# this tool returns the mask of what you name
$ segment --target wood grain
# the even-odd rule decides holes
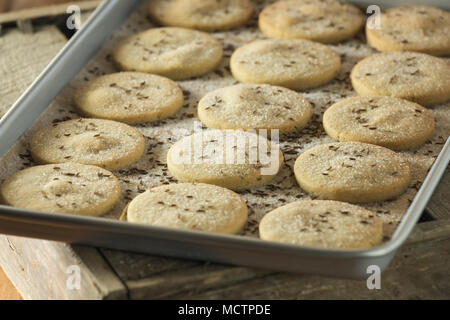
[[[38,299],[42,300],[61,299],[126,299],[126,289],[111,270],[108,264],[104,261],[95,248],[87,248],[82,249],[63,243],[0,235],[0,264],[25,299]],[[78,268],[80,277],[80,288],[74,288],[67,285],[73,267]]]
[[[10,281],[9,279],[2,269],[1,267],[0,269],[0,300],[21,300],[22,298],[20,294],[14,286]]]
[[[181,268],[176,259],[152,257],[111,250],[102,249],[109,263],[126,285],[131,299],[301,299],[329,299],[338,298],[342,299],[403,298],[426,298],[441,299],[450,298],[450,280],[436,285],[435,278],[450,279],[450,220],[440,220],[418,224],[405,245],[396,256],[392,264],[383,274],[383,280],[387,285],[384,293],[368,291],[365,281],[347,280],[305,275],[299,275],[240,267],[222,266],[216,264],[202,263]],[[154,263],[147,264],[150,258]],[[160,267],[154,268],[155,263]]]

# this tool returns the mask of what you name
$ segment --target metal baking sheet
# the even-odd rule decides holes
[[[378,265],[382,270],[387,266],[398,248],[407,237],[419,218],[450,159],[450,140],[448,140],[424,181],[421,177],[416,177],[412,187],[403,198],[388,203],[374,204],[370,208],[380,211],[385,220],[390,239],[379,246],[369,250],[329,250],[288,245],[263,241],[255,238],[257,225],[248,226],[246,235],[230,236],[201,232],[178,230],[139,225],[117,221],[121,207],[141,189],[150,187],[151,181],[146,181],[129,195],[125,191],[118,209],[106,218],[95,218],[70,215],[34,212],[0,205],[0,233],[47,239],[148,253],[288,271],[329,275],[342,277],[365,278],[368,265]],[[114,71],[110,65],[110,52],[117,38],[143,30],[150,26],[143,12],[135,11],[140,1],[136,0],[130,1],[110,0],[103,3],[84,26],[0,121],[0,156],[6,155],[0,160],[0,173],[4,175],[19,169],[21,165],[30,165],[26,151],[26,141],[34,131],[53,120],[62,120],[75,114],[69,106],[73,90],[80,82],[101,74]],[[304,93],[309,99],[326,107],[331,101],[341,98],[348,70],[359,59],[372,53],[359,39],[342,45],[332,46],[342,55],[349,55],[343,63],[345,69],[340,77],[341,87],[337,83]],[[181,83],[188,101],[181,114],[187,125],[192,125],[192,111],[201,95],[218,86],[234,83],[234,79],[226,75],[226,58],[223,65],[216,72],[199,80],[186,81]],[[449,131],[448,127],[443,126],[443,135],[438,135],[432,144],[422,148],[418,154],[407,154],[412,158],[416,157],[423,176],[444,143]],[[256,31],[244,32],[216,33],[226,47],[225,56],[240,42],[251,40],[259,36]],[[149,139],[151,144],[158,127],[164,128],[180,122],[176,117],[158,125],[137,126]],[[301,146],[303,150],[312,145],[332,141],[323,134],[320,138]],[[281,188],[267,211],[280,204],[280,195],[284,192]],[[250,208],[255,216],[263,212],[259,205],[250,203]],[[445,106],[433,110],[436,116],[447,115]],[[117,173],[122,180],[132,173],[125,171]],[[124,26],[110,39],[115,29],[126,20]],[[391,207],[390,216],[383,211],[385,207]],[[256,30],[255,20],[247,26]],[[320,119],[315,117],[313,125],[320,123]],[[197,93],[192,90],[187,92],[186,88],[199,89]],[[290,160],[295,159],[298,154],[290,155]],[[175,139],[179,137],[169,135],[167,139]],[[291,173],[290,168],[285,168],[284,173]],[[281,175],[277,181],[286,179]],[[152,154],[142,161],[149,160]],[[302,191],[297,185],[295,190]]]

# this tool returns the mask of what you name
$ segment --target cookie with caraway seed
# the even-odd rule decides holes
[[[287,1],[279,1],[263,9],[259,16],[259,26],[262,32],[267,36],[271,38],[304,39],[326,43],[334,43],[353,38],[362,28],[364,24],[365,18],[363,14],[358,8],[347,2],[334,0],[289,0]]]
[[[218,89],[209,93],[200,100],[198,107],[198,115],[200,119],[207,127],[217,129],[241,129],[245,130],[252,129],[277,129],[281,133],[303,128],[307,123],[311,116],[311,104],[300,94],[296,92],[282,87],[267,85],[259,85],[239,84],[232,86]]]
[[[191,28],[210,32],[212,31],[227,30],[241,26],[251,18],[253,11],[253,5],[251,0],[151,0],[149,7],[150,18],[161,25],[178,27]]]
[[[361,95],[368,96],[388,96],[406,99],[427,106],[443,103],[450,100],[450,63],[443,59],[421,53],[411,52],[394,51],[377,54],[365,58],[356,64],[352,70],[350,75],[353,86],[356,92]]]
[[[183,94],[181,89],[174,81],[160,76],[143,73],[133,72],[122,72],[101,76],[86,83],[77,89],[74,98],[75,105],[82,114],[89,117],[113,120],[130,124],[138,124],[158,121],[171,116],[177,112],[183,105]]]
[[[450,12],[437,8],[422,6],[407,6],[388,9],[380,13],[380,28],[370,28],[366,25],[366,35],[368,44],[380,51],[415,51],[440,56],[450,55]]]
[[[367,249],[377,245],[381,244],[383,238],[382,225],[382,220],[376,216],[376,214],[364,208],[343,202],[324,200],[307,200],[290,203],[278,208],[266,214],[261,221],[259,227],[260,239],[298,245],[324,248],[329,249]]]
[[[223,51],[221,43],[213,36],[207,33],[189,29],[173,27],[166,27],[162,28],[153,28],[124,39],[114,48],[113,57],[115,63],[120,70],[127,71],[135,71],[155,74],[167,77],[174,80],[181,80],[195,77],[203,75],[215,69],[220,63],[222,59]]]
[[[294,166],[295,177],[302,188],[309,193],[322,199],[343,201],[353,203],[360,203],[382,201],[395,198],[405,192],[410,182],[410,170],[408,162],[400,155],[389,149],[371,144],[356,142],[338,142],[315,146],[302,153],[297,159]]]
[[[213,185],[207,184],[180,183],[176,184],[165,185],[153,188],[141,194],[132,200],[129,204],[126,213],[127,221],[155,226],[177,228],[231,234],[235,234],[242,230],[247,220],[247,207],[245,202],[241,196],[230,190]]]
[[[328,135],[337,140],[342,141],[356,141],[374,144],[386,147],[395,150],[404,150],[416,148],[425,143],[433,134],[435,126],[435,122],[433,114],[425,108],[413,102],[402,99],[389,97],[382,97],[358,96],[345,99],[336,103],[326,110],[323,117],[323,126]]]
[[[264,137],[251,132],[236,130],[205,130],[183,138],[174,144],[169,150],[167,157],[167,163],[170,173],[177,179],[184,182],[208,183],[234,190],[241,190],[263,185],[272,180],[278,173],[283,163],[283,155],[278,145],[269,141]]]
[[[109,170],[118,170],[126,167],[138,161],[142,156],[145,150],[145,141],[143,136],[140,132],[128,125],[118,122],[108,120],[96,119],[75,119],[50,125],[40,130],[31,138],[30,149],[33,159],[37,162],[42,164],[72,162],[99,166]]]
[[[120,182],[111,172],[96,166],[86,165],[75,163],[62,163],[31,167],[17,172],[6,179],[0,187],[0,202],[20,208],[58,213],[66,213],[90,216],[100,216],[109,212],[120,199]]]
[[[327,83],[336,77],[339,73],[341,69],[341,63],[340,56],[333,50],[325,45],[307,40],[291,39],[273,39],[269,40],[257,40],[249,43],[237,49],[232,55],[230,63],[231,70],[234,77],[241,82],[255,84],[269,84],[297,90],[306,89],[320,86]]]

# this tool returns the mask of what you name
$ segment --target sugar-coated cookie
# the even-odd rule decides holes
[[[249,20],[253,12],[253,5],[251,0],[151,0],[149,7],[150,18],[161,25],[190,28],[206,31],[214,31],[231,29],[242,25]]]
[[[117,170],[128,166],[138,161],[144,153],[145,147],[145,140],[141,133],[132,127],[122,123],[108,120],[94,119],[76,119],[50,125],[37,132],[33,137],[30,144],[31,153],[35,161],[42,164],[72,162],[99,166],[109,170]]]
[[[90,81],[81,86],[75,93],[74,102],[77,108],[83,115],[91,117],[118,121],[130,124],[135,124],[158,121],[164,119],[173,115],[180,109],[183,103],[183,94],[181,89],[174,81],[160,76],[135,72],[122,72],[101,76]]]
[[[113,58],[119,69],[125,71],[137,71],[155,74],[167,77],[174,80],[181,80],[203,75],[215,69],[221,63],[223,52],[222,46],[218,40],[211,35],[195,30],[172,27],[150,29],[122,40],[114,49]]]
[[[281,133],[290,131],[304,127],[308,121],[311,115],[311,104],[300,94],[296,92],[282,87],[267,85],[259,85],[239,84],[232,86],[218,89],[209,93],[200,100],[198,108],[198,115],[201,121],[209,128],[222,129],[278,129]]]
[[[127,210],[127,221],[162,227],[169,227],[214,232],[230,234],[238,233],[244,226],[247,220],[247,207],[245,202],[239,195],[232,191],[218,186],[206,184],[181,183],[160,186],[149,190],[141,194],[131,201]]]
[[[307,246],[318,247],[330,249],[366,249],[374,246],[380,244],[383,238],[382,225],[381,219],[377,217],[375,213],[361,207],[349,204],[344,202],[325,200],[306,200],[290,203],[278,208],[266,214],[261,221],[259,227],[259,232],[261,239],[298,245]]]
[[[366,25],[366,32],[367,42],[373,47],[380,51],[416,51],[438,56],[445,55],[450,55],[450,12],[437,8],[422,6],[408,6],[404,7],[397,7],[383,11],[380,16],[380,29],[367,27]]]
[[[271,143],[265,138],[254,133],[237,130],[205,130],[181,139],[170,148],[167,157],[167,163],[170,173],[179,180],[185,182],[199,182],[212,184],[235,190],[240,190],[262,185],[273,179],[277,174],[283,162],[283,156],[279,148],[275,143]]]
[[[93,216],[100,216],[111,210],[118,201],[120,196],[120,184],[117,178],[110,172],[99,167],[74,163],[64,163],[31,167],[17,172],[6,179],[0,188],[0,197],[3,203],[16,207],[33,210]]]
[[[397,150],[403,150],[415,148],[426,142],[433,134],[435,126],[435,122],[433,114],[428,110],[417,104],[403,99],[388,97],[380,97],[358,96],[345,99],[336,103],[326,110],[323,117],[323,126],[328,135],[337,140],[342,141],[356,141],[374,144]]]
[[[361,95],[371,96],[375,95],[390,96],[410,100],[425,106],[443,103],[450,100],[450,63],[440,58],[434,57],[423,53],[394,51],[396,52],[388,52],[372,55],[358,62],[351,72],[351,80],[355,91]]]
[[[264,34],[271,38],[306,39],[326,43],[334,43],[352,38],[361,30],[364,24],[365,18],[361,11],[356,7],[344,1],[332,0],[289,0],[287,1],[279,1],[267,7],[260,13],[259,20],[259,27]]]
[[[270,40],[257,40],[243,46],[236,50],[231,57],[230,66],[234,77],[241,82],[257,84],[271,84],[298,90],[316,87],[327,83],[337,76],[341,69],[341,65],[340,56],[334,51],[325,45],[307,40],[275,39]]]
[[[336,200],[354,203],[360,203],[389,200],[403,194],[406,190],[410,181],[410,171],[408,162],[400,155],[389,149],[371,144],[356,142],[338,142],[334,143],[319,145],[309,149],[300,155],[295,162],[294,170],[295,176],[300,186],[309,193],[322,199]]]

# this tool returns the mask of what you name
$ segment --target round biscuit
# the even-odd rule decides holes
[[[110,211],[119,200],[120,196],[120,184],[118,179],[110,172],[99,167],[74,163],[63,163],[47,165],[35,166],[17,172],[6,179],[0,187],[0,198],[5,204],[25,209],[59,213],[66,213],[90,216],[101,216]]]
[[[135,72],[122,72],[101,76],[86,83],[77,89],[74,98],[75,105],[82,114],[89,117],[113,120],[130,124],[136,124],[159,121],[175,114],[183,106],[183,94],[181,89],[174,81],[160,76]]]
[[[265,138],[254,133],[237,130],[206,130],[181,139],[170,148],[167,157],[167,163],[170,173],[177,179],[184,182],[199,182],[212,184],[234,190],[241,190],[266,184],[276,176],[283,163],[283,156],[278,146],[270,142]]]
[[[259,16],[259,26],[262,32],[267,36],[271,38],[300,39],[306,39],[326,43],[334,43],[353,38],[363,27],[365,19],[361,11],[356,7],[347,2],[334,0],[289,0],[287,1],[279,1],[263,9]]]
[[[76,119],[50,125],[37,132],[31,139],[30,148],[33,159],[37,162],[43,164],[74,162],[99,166],[109,170],[118,170],[126,167],[138,161],[145,151],[145,141],[143,136],[140,132],[128,125],[118,122],[108,120],[94,119]]]
[[[266,214],[261,221],[259,227],[260,239],[298,245],[324,248],[329,249],[367,249],[380,244],[383,238],[382,223],[381,219],[377,217],[375,213],[361,207],[349,204],[344,202],[325,200],[306,200],[289,203]]]
[[[417,104],[403,99],[388,97],[380,97],[356,96],[339,101],[326,110],[323,117],[323,126],[328,135],[339,141],[356,141],[374,144],[389,148],[395,150],[404,150],[416,148],[425,143],[434,134],[435,122],[433,114],[428,110]]]
[[[440,58],[421,53],[411,52],[394,51],[376,54],[368,57],[362,60],[355,65],[351,72],[351,79],[353,87],[358,94],[366,96],[390,96],[410,100],[425,106],[429,106],[446,102],[450,99],[450,63]]]
[[[217,129],[264,129],[271,130],[275,129],[282,133],[303,128],[307,123],[311,116],[311,104],[300,94],[294,91],[280,87],[268,85],[259,85],[240,84],[223,88],[210,92],[200,100],[198,107],[198,115],[200,119],[207,127]]]
[[[242,25],[250,19],[254,9],[251,0],[151,0],[149,7],[150,17],[160,25],[178,27],[191,28],[210,32],[213,31],[226,30],[238,27]]]
[[[341,63],[340,56],[334,51],[325,45],[307,40],[277,39],[270,40],[256,40],[237,49],[233,54],[231,58],[230,65],[233,76],[241,82],[256,84],[268,84],[275,85],[297,90],[306,89],[320,86],[326,84],[337,76],[341,69]]]
[[[395,198],[405,192],[410,182],[410,170],[408,162],[402,156],[387,148],[370,144],[357,142],[338,142],[334,143],[319,145],[309,149],[300,155],[295,162],[294,171],[297,182],[307,192],[322,199],[343,201],[353,203],[360,203],[382,201]]]
[[[201,76],[213,70],[220,64],[223,54],[222,44],[214,37],[207,33],[189,29],[173,27],[165,27],[163,28],[153,28],[124,39],[114,48],[113,57],[115,63],[120,70],[127,71],[136,71],[155,74],[167,77],[174,80],[181,80]]]
[[[127,211],[127,221],[132,222],[157,226],[223,233],[228,234],[235,234],[242,230],[247,220],[247,207],[245,202],[239,195],[232,191],[218,186],[207,184],[180,183],[160,186],[149,190],[141,194],[135,198],[129,203]]]
[[[440,56],[450,55],[450,12],[437,8],[422,6],[407,6],[405,7],[397,7],[383,11],[380,15],[380,28],[374,28],[369,25],[366,26],[366,36],[368,44],[380,51],[415,51]]]

